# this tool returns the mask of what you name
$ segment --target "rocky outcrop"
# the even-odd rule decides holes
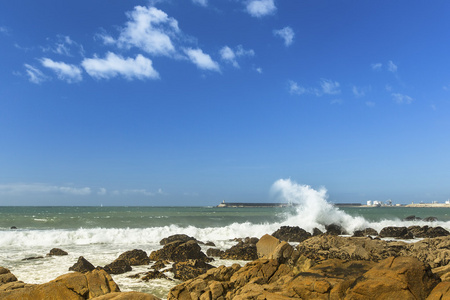
[[[86,299],[90,299],[113,292],[120,292],[120,290],[108,273],[103,270],[95,270],[84,274],[76,272],[63,275],[50,282],[44,284],[27,286],[10,290],[6,290],[0,293],[0,298],[4,300],[29,299],[37,300],[42,299],[50,299],[49,296],[53,299],[57,300]]]
[[[167,244],[160,250],[154,251],[150,254],[150,260],[155,261],[162,260],[166,260],[174,262],[182,261],[186,261],[190,259],[194,259],[203,261],[208,262],[212,260],[201,251],[200,247],[195,240],[190,240],[186,242],[178,241],[171,242]]]
[[[413,234],[409,231],[407,227],[385,227],[380,231],[379,236],[383,238],[389,238],[406,239],[410,239],[414,238]]]
[[[134,249],[123,253],[118,257],[118,259],[122,259],[127,261],[128,262],[130,266],[143,265],[147,265],[151,262],[146,252],[142,250],[138,249]]]
[[[348,234],[345,229],[341,226],[337,224],[330,224],[325,226],[326,230],[326,234],[331,235],[343,235]]]
[[[257,239],[248,238],[244,240],[240,240],[237,244],[226,250],[224,252],[220,257],[223,259],[236,260],[254,260],[258,258],[256,246],[258,239]]]
[[[160,245],[165,245],[171,243],[175,241],[179,241],[186,242],[192,240],[197,242],[197,240],[193,237],[191,237],[185,234],[175,234],[177,235],[173,235],[166,238],[164,238],[160,241]]]
[[[443,228],[439,226],[435,227],[423,226],[410,226],[409,228],[408,226],[408,231],[416,238],[432,238],[437,237],[446,236],[450,235],[450,232]]]
[[[116,293],[111,293],[98,297],[95,298],[95,300],[160,300],[160,299],[152,295],[144,293],[138,292],[114,292]]]
[[[363,230],[356,230],[353,234],[354,237],[361,237],[374,236],[378,236],[378,233],[375,229],[371,228],[367,228]]]
[[[311,237],[312,235],[308,232],[301,228],[297,226],[283,226],[278,229],[278,230],[271,234],[274,237],[282,241],[291,242],[301,242]]]
[[[69,254],[65,251],[61,249],[57,248],[52,248],[54,249],[51,249],[49,253],[48,252],[47,256],[64,256]]]
[[[174,275],[174,278],[184,281],[194,278],[204,273],[208,270],[214,268],[212,265],[208,264],[203,261],[199,260],[187,260],[189,261],[175,262],[173,265],[171,270]]]
[[[95,268],[93,265],[82,256],[80,256],[75,264],[69,268],[69,271],[73,271],[77,272],[84,273],[94,270]]]
[[[116,260],[109,264],[103,267],[103,268],[107,273],[112,274],[122,274],[124,273],[132,270],[132,268],[127,260],[123,259],[116,259]]]

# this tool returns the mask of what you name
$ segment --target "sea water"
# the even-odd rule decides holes
[[[325,226],[332,223],[339,224],[351,233],[355,230],[371,227],[378,231],[387,226],[406,226],[417,225],[440,226],[450,231],[450,208],[356,207],[338,208],[329,203],[325,189],[315,190],[308,186],[297,184],[288,180],[278,180],[272,188],[272,192],[280,201],[295,204],[295,206],[287,207],[220,208],[216,207],[0,207],[0,265],[9,269],[19,280],[29,283],[44,283],[66,273],[81,255],[95,266],[103,266],[110,263],[126,250],[141,249],[149,254],[155,250],[161,249],[160,240],[174,234],[186,234],[204,242],[214,242],[216,248],[224,250],[235,244],[234,238],[260,237],[267,233],[272,233],[282,226],[299,226],[310,232],[316,227],[325,231]],[[161,298],[166,298],[168,290],[180,282],[162,279],[152,280],[148,282],[128,277],[134,274],[148,271],[150,266],[133,266],[133,271],[123,274],[112,276],[122,291],[138,291],[151,293]],[[437,218],[438,222],[408,221],[401,220],[411,215],[423,218],[433,216]],[[69,252],[68,256],[45,257],[49,250],[56,247]],[[232,265],[235,261],[217,259],[211,263],[216,266],[225,265]],[[39,256],[44,258],[27,260],[22,259]],[[203,245],[202,249],[205,253],[208,247]],[[246,262],[238,261],[242,266]]]

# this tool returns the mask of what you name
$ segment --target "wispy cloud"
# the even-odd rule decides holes
[[[29,81],[36,84],[39,84],[49,79],[48,78],[48,77],[43,74],[40,70],[28,64],[24,64]]]
[[[388,62],[388,66],[387,64],[388,71],[393,72],[391,73],[396,73],[398,68],[397,65],[395,65],[391,60],[389,61]]]
[[[111,52],[108,52],[105,58],[94,58],[84,59],[82,63],[83,67],[89,75],[97,79],[109,79],[118,76],[122,76],[129,80],[135,78],[143,80],[144,79],[158,79],[160,74],[153,68],[151,60],[141,55],[142,54],[137,55],[135,59],[131,58],[124,58]]]
[[[208,4],[208,0],[192,0],[193,3],[203,6],[207,6]]]
[[[68,36],[58,35],[55,42],[54,42],[50,45],[45,47],[41,47],[41,49],[45,52],[50,52],[61,55],[66,56],[73,56],[75,51],[83,56],[84,52],[83,46],[74,41]]]
[[[244,49],[242,45],[238,45],[235,50],[234,50],[227,46],[224,46],[220,51],[221,59],[231,64],[236,68],[240,67],[237,61],[238,56],[239,57],[248,56],[254,56],[255,52],[252,49],[248,50]]]
[[[353,86],[352,88],[352,92],[355,97],[358,98],[364,97],[366,94],[367,93],[371,91],[371,86],[357,87],[359,86]]]
[[[276,9],[277,9],[275,5],[274,0],[252,0],[247,2],[247,4],[246,9],[249,14],[254,17],[261,17],[275,13]]]
[[[340,86],[339,82],[327,79],[321,79],[320,84],[320,88],[310,87],[305,87],[301,86],[296,82],[291,80],[288,82],[289,88],[289,92],[292,94],[299,95],[308,94],[312,94],[319,97],[325,95],[335,95],[341,93]]]
[[[180,32],[177,21],[173,18],[169,17],[165,12],[154,7],[135,6],[133,11],[127,13],[129,20],[121,31],[117,43],[120,47],[127,48],[136,47],[152,55],[158,55],[169,56],[175,53],[175,47],[172,41],[172,38],[176,37]],[[105,40],[112,42],[112,38],[108,36]]]
[[[185,53],[192,62],[200,69],[214,71],[220,72],[220,67],[218,63],[212,60],[212,59],[209,55],[204,53],[201,49],[196,49],[188,48],[184,50]]]
[[[0,26],[0,33],[8,35],[9,33],[9,32],[8,28],[4,26]]]
[[[15,184],[0,184],[0,194],[9,195],[14,195],[37,194],[67,194],[81,196],[90,195],[92,191],[91,188],[87,187],[78,188],[69,186],[60,186],[43,184],[39,183],[33,184],[27,184],[17,183]]]
[[[80,68],[74,65],[67,64],[63,62],[56,62],[48,58],[43,58],[42,57],[41,62],[43,66],[52,70],[56,73],[58,78],[69,83],[71,83],[78,82],[82,80],[82,72]]]
[[[378,71],[382,69],[383,64],[381,63],[375,63],[371,64],[371,66],[372,70],[374,70]]]
[[[398,93],[392,93],[391,95],[394,101],[399,104],[411,104],[414,100],[414,99],[407,95],[402,94]]]
[[[274,35],[282,38],[286,47],[290,46],[293,42],[293,41],[295,34],[292,28],[288,26],[278,30],[274,30],[273,33]]]

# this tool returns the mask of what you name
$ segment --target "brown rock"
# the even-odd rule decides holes
[[[263,257],[268,258],[280,243],[281,243],[279,239],[271,235],[265,234],[267,235],[262,236],[256,245],[258,257]]]
[[[51,249],[49,253],[48,252],[47,256],[64,256],[69,254],[65,251],[61,249],[57,248],[52,248],[54,249]]]
[[[172,273],[174,274],[174,278],[179,279],[185,281],[196,277],[207,272],[207,270],[214,268],[212,265],[208,264],[203,261],[199,260],[187,260],[189,261],[175,262],[172,267]]]
[[[93,265],[82,256],[80,256],[75,264],[69,268],[69,271],[74,271],[82,273],[85,273],[94,270],[95,268]]]
[[[239,243],[226,250],[225,251],[221,257],[222,259],[237,260],[254,260],[258,258],[257,249],[255,244],[251,243],[249,243],[239,242]]]
[[[132,270],[132,268],[127,260],[123,259],[117,259],[111,263],[107,265],[103,268],[107,273],[112,274],[121,274]]]
[[[152,271],[150,271],[145,273],[143,277],[141,278],[143,281],[147,281],[155,279],[169,279],[165,274],[160,272],[156,270]]]
[[[219,249],[214,248],[211,248],[207,249],[207,253],[206,251],[207,256],[212,257],[221,257],[224,253],[224,251]]]
[[[356,281],[354,286],[347,294],[346,299],[425,299],[432,290],[440,281],[438,277],[432,273],[429,265],[424,264],[415,258],[409,257],[389,257],[381,262],[364,274],[361,278]]]
[[[311,237],[311,234],[303,229],[297,226],[283,226],[273,233],[272,232],[272,236],[282,241],[291,242],[301,242]]]
[[[147,265],[151,262],[146,252],[142,250],[138,249],[133,249],[135,250],[128,251],[121,254],[118,258],[119,259],[123,259],[127,261],[131,266],[142,265]]]
[[[172,242],[176,241],[180,241],[185,242],[192,240],[197,242],[197,240],[193,237],[191,237],[185,234],[176,234],[163,239],[160,241],[160,245],[165,245]]]
[[[96,300],[160,300],[160,298],[158,298],[150,294],[139,292],[113,292],[115,293],[110,293],[105,295],[94,298]]]
[[[414,238],[413,234],[407,230],[409,229],[405,227],[395,227],[389,226],[391,227],[386,227],[381,230],[379,234],[380,237],[385,238],[389,237],[393,238],[402,239],[410,239]]]
[[[450,282],[448,281],[444,281],[446,282],[440,282],[431,292],[426,299],[429,300],[439,300],[450,299]]]
[[[0,268],[0,286],[2,286],[4,284],[12,282],[17,281],[17,278],[9,271],[11,270],[1,267]]]
[[[190,240],[186,242],[179,241],[175,241],[167,244],[160,250],[154,251],[150,254],[150,259],[154,261],[163,260],[167,260],[176,262],[179,261],[186,261],[190,259],[194,259],[206,261],[211,261],[201,250],[200,246],[193,240]]]

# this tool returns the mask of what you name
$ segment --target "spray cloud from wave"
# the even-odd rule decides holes
[[[350,233],[363,228],[369,227],[369,223],[364,218],[351,216],[340,210],[328,202],[327,190],[323,187],[317,190],[308,185],[302,185],[288,179],[279,179],[271,186],[271,192],[285,202],[295,205],[296,214],[289,217],[284,223],[291,226],[298,226],[310,232],[316,227],[324,232],[326,225],[335,224],[342,226]]]

